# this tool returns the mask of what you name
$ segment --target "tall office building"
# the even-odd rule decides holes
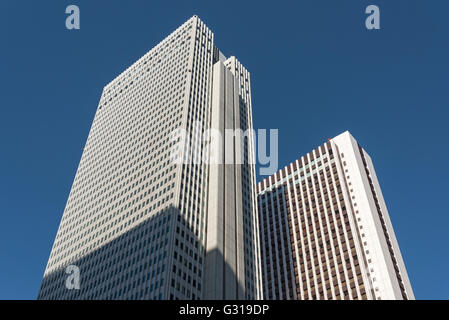
[[[213,138],[227,148],[221,153],[210,147],[205,132],[211,128],[223,133],[225,129],[252,129],[252,116],[249,72],[233,57],[227,58],[214,46],[214,35],[198,17],[194,16],[187,21],[106,86],[103,91],[51,252],[38,297],[44,299],[256,299],[262,298],[255,174],[252,136]],[[228,159],[242,155],[243,163],[213,161],[210,166],[207,159],[220,157]],[[79,289],[73,289],[75,273],[67,274],[71,265],[79,269]]]
[[[261,229],[261,247],[264,299],[415,299],[371,159],[349,132],[345,132],[292,163],[272,176],[264,179],[258,183],[258,201]]]

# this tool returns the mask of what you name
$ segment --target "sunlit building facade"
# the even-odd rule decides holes
[[[296,299],[300,300],[319,299],[329,300],[334,299],[414,299],[413,293],[371,158],[348,131],[330,140],[266,179],[258,183],[258,205],[260,225],[263,284],[265,299]]]
[[[255,193],[255,175],[251,135],[241,143],[222,141],[231,148],[225,154],[234,154],[234,147],[244,151],[244,164],[215,164],[210,166],[207,161],[197,162],[193,159],[208,159],[210,151],[203,142],[203,132],[211,127],[221,130],[228,128],[252,129],[252,117],[249,73],[234,56],[227,58],[214,46],[214,34],[197,16],[193,16],[111,82],[104,87],[101,97],[48,261],[38,298],[45,299],[256,299],[262,298],[257,208]],[[67,267],[73,265],[79,269],[79,289],[69,289],[66,284],[68,278]],[[187,148],[176,132],[183,129],[193,148]]]

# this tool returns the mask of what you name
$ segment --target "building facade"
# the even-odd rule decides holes
[[[211,127],[222,131],[226,128],[252,129],[250,75],[235,57],[226,58],[215,46],[213,33],[197,16],[193,16],[111,82],[104,88],[76,174],[51,252],[37,299],[258,299],[262,297],[255,173],[252,149],[252,135],[242,140],[222,138],[222,142],[228,149],[223,155],[243,153],[244,164],[196,161],[212,157],[204,132]],[[79,271],[79,289],[68,289],[67,266],[75,266]]]
[[[414,299],[413,293],[389,216],[370,156],[360,146],[349,132],[345,132],[292,163],[275,174],[262,180],[257,186],[261,244],[264,299],[388,299]]]

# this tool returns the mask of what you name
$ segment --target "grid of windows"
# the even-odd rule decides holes
[[[338,143],[331,140],[258,184],[258,201],[261,236],[262,266],[264,282],[264,295],[266,299],[388,299],[395,298],[408,299],[403,278],[406,271],[400,271],[398,261],[400,254],[393,247],[391,237],[392,231],[388,230],[375,187],[372,181],[373,174],[368,168],[365,152],[359,145],[355,150],[348,132],[336,138]],[[374,214],[378,214],[384,234],[373,236],[369,229]],[[380,275],[382,268],[392,262],[396,279],[385,279]],[[373,254],[379,243],[385,242],[388,246],[388,255]],[[366,176],[371,190],[360,189],[357,179],[362,180]],[[339,145],[352,152],[354,157],[350,160],[343,152],[339,152]],[[360,156],[364,170],[359,169],[353,160]],[[371,200],[376,204],[376,212],[368,204]],[[400,290],[400,295],[394,292],[396,285]]]
[[[208,164],[176,164],[171,157],[180,140],[172,135],[175,130],[181,128],[187,131],[190,141],[199,141],[210,122],[210,108],[213,56],[213,32],[195,15],[122,73],[104,88],[79,165],[53,246],[38,296],[41,299],[202,299],[207,216]],[[65,268],[74,264],[80,268],[80,290],[67,290]],[[242,121],[246,126],[251,119],[249,99],[249,78],[245,77],[243,83],[247,82],[246,93],[242,91],[242,103],[247,107],[241,109],[248,115]],[[248,197],[247,216],[245,222],[252,228],[256,227],[254,197]],[[205,151],[201,143],[198,148],[180,151],[184,157],[201,159]],[[248,233],[247,253],[255,256],[257,249],[253,232]],[[247,257],[248,273],[254,280],[256,276],[254,257]],[[247,168],[243,178],[254,182],[254,168]],[[253,291],[256,287],[252,281],[248,281],[247,287]],[[248,298],[257,296],[249,292]]]
[[[70,291],[64,290],[64,268],[71,264],[77,265],[81,272],[82,289],[71,292],[77,298],[165,298],[164,281],[168,263],[168,247],[171,243],[170,226],[160,230],[148,223],[164,211],[164,226],[175,211],[176,180],[179,168],[170,161],[170,149],[176,142],[171,139],[170,132],[184,125],[183,118],[187,112],[188,72],[192,67],[191,49],[196,42],[194,29],[197,21],[192,18],[105,87],[86,144],[52,250],[39,295],[40,298],[67,298]],[[122,261],[115,258],[126,248],[132,248],[142,234],[138,231],[145,225],[149,226],[141,232],[164,235],[157,246],[148,241],[140,244],[136,255],[156,257],[158,264],[153,270],[151,261],[144,265],[142,260],[125,260],[123,267],[118,268],[114,266]],[[129,271],[136,267],[143,268],[149,273],[141,278]],[[149,282],[143,294],[138,285],[147,281],[154,281],[156,274],[160,278],[155,282]],[[116,290],[113,295],[103,288],[107,283]],[[122,281],[129,281],[126,289],[120,288]],[[133,238],[135,243],[123,239]],[[102,279],[96,279],[99,271]],[[105,258],[102,252],[109,252]]]
[[[262,226],[265,236],[264,251],[268,253],[263,264],[267,283],[265,293],[267,299],[367,299],[366,291],[343,194],[332,149],[328,143],[288,166],[269,179],[267,191],[259,196]],[[272,192],[271,185],[277,185]],[[278,185],[278,180],[285,181]]]
[[[170,277],[169,299],[199,299],[202,295],[202,282],[205,241],[207,188],[207,169],[205,163],[198,164],[194,162],[181,166],[182,170],[181,177],[179,203],[180,215],[177,220],[174,252]],[[192,51],[193,61],[192,68],[188,70],[190,88],[188,96],[188,109],[185,115],[186,128],[193,145],[200,145],[195,141],[200,141],[203,131],[208,127],[209,111],[209,97],[211,78],[213,35],[204,23],[198,20],[194,33],[196,40]],[[202,159],[205,148],[201,147],[189,149],[183,156],[187,159]]]

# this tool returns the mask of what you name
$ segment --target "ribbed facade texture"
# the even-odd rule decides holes
[[[207,161],[194,161],[194,159],[209,159],[210,151],[203,142],[205,130],[212,127],[222,130],[226,128],[252,129],[250,82],[249,72],[233,57],[226,59],[215,46],[213,34],[199,18],[194,16],[136,62],[104,88],[51,252],[39,293],[38,299],[258,299],[262,297],[257,208],[255,194],[255,174],[252,150],[253,139],[250,135],[240,143],[234,138],[224,143],[229,148],[225,154],[237,154],[241,149],[245,157],[244,164],[209,165]],[[76,265],[80,271],[80,289],[68,289],[65,284],[68,276],[65,272],[68,265]],[[180,136],[173,133],[182,128],[194,147],[188,148],[181,144]],[[173,158],[174,154],[189,160],[178,163]]]
[[[211,299],[246,299],[261,298],[260,254],[257,210],[254,159],[254,137],[251,133],[253,129],[251,112],[250,73],[233,57],[226,60],[218,53],[218,61],[214,64],[213,74],[211,128],[221,135],[213,137],[215,150],[211,150],[215,161],[211,161],[209,172],[209,189],[207,245],[206,270],[206,298]],[[257,292],[256,296],[245,292]],[[226,263],[222,264],[223,256]]]
[[[261,244],[263,289],[265,299],[402,299],[414,299],[413,293],[389,216],[371,159],[349,132],[345,132],[292,163],[272,176],[263,179],[257,186]]]

